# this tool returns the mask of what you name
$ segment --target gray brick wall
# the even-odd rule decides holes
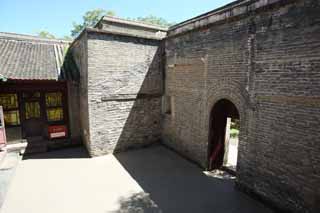
[[[161,97],[163,90],[161,63],[161,53],[160,42],[155,40],[142,39],[126,36],[121,36],[91,32],[88,35],[88,101],[90,132],[90,153],[95,156],[144,145],[159,141],[161,133]]]
[[[90,139],[89,119],[88,100],[88,55],[87,38],[87,34],[86,32],[81,34],[77,41],[72,45],[72,53],[80,73],[79,86],[79,97],[80,131],[80,135],[83,142],[90,154],[91,150]]]
[[[234,103],[240,114],[240,138],[237,174],[237,182],[240,187],[253,192],[283,209],[296,212],[318,212],[320,208],[320,160],[319,156],[320,120],[320,48],[320,4],[318,0],[274,0],[270,1],[260,0],[252,2],[235,2],[229,9],[213,12],[178,25],[170,29],[167,38],[162,41],[143,38],[147,35],[139,31],[139,37],[127,35],[135,32],[122,29],[120,34],[116,35],[118,28],[112,33],[107,33],[102,30],[88,30],[83,33],[73,46],[75,58],[80,68],[80,113],[81,135],[91,155],[95,156],[147,145],[160,140],[203,167],[207,167],[210,112],[216,102],[222,99],[227,99]],[[166,64],[163,72],[162,63]],[[161,98],[164,93],[166,98]]]
[[[80,126],[80,102],[79,104],[80,99],[79,88],[79,84],[75,82],[69,82],[67,83],[68,93],[68,110],[69,120],[70,132],[71,140],[76,142],[80,142],[81,138],[80,133],[81,135]]]
[[[207,158],[210,110],[219,99],[226,98],[235,104],[240,114],[240,137],[237,180],[240,185],[258,194],[281,208],[297,212],[318,212],[320,208],[320,160],[319,156],[320,142],[320,50],[320,6],[317,0],[307,0],[305,1],[273,1],[277,3],[252,12],[246,12],[243,16],[232,18],[189,31],[187,26],[169,31],[165,47],[166,52],[165,95],[172,97],[172,111],[170,115],[165,115],[163,121],[163,142],[206,168]],[[219,18],[233,15],[228,14]]]
[[[158,26],[134,21],[130,21],[125,19],[123,19],[116,17],[105,16],[96,24],[95,28],[97,29],[101,29],[105,31],[111,32],[119,34],[129,34],[133,36],[138,37],[140,36],[145,37],[161,39],[165,37],[166,36],[167,28],[160,27]]]

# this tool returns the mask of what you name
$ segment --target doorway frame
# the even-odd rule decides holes
[[[24,105],[27,101],[22,98],[23,92],[40,92],[39,105],[40,103],[40,115],[46,125],[65,125],[67,128],[66,136],[64,138],[70,138],[70,126],[69,115],[68,106],[69,108],[68,100],[68,96],[67,81],[38,80],[11,80],[6,82],[0,83],[0,93],[13,93],[17,94],[18,101],[18,105],[20,124],[14,127],[20,127],[21,134],[22,138],[25,138],[23,127],[23,123],[25,119],[25,114]],[[47,118],[46,111],[45,94],[52,92],[61,92],[62,96],[63,120],[55,122],[49,122]]]
[[[230,98],[226,97],[220,97],[222,98],[217,98],[209,108],[208,117],[208,136],[207,151],[207,155],[206,170],[208,171],[212,170],[210,163],[210,160],[212,152],[213,146],[214,146],[212,141],[214,136],[213,125],[214,120],[213,122],[214,117],[213,112],[214,109],[220,101],[225,100],[231,103],[236,110],[238,112],[236,113],[240,123],[239,145],[240,143],[240,138],[242,123],[243,117],[240,115],[245,113],[241,113],[241,109],[237,103]],[[238,150],[238,159],[239,157],[239,148]],[[226,120],[228,116],[225,116]],[[224,129],[224,134],[225,134],[225,130]],[[225,139],[225,135],[224,136],[224,141]],[[223,168],[223,165],[220,167]],[[238,164],[237,162],[237,166],[238,168]]]

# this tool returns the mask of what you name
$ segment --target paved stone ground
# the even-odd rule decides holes
[[[20,159],[20,157],[18,153],[16,152],[7,153],[3,152],[0,152],[0,209],[3,203],[11,180],[14,174],[15,169]]]
[[[263,205],[244,194],[235,190],[233,180],[225,176],[213,175],[203,172],[200,168],[180,157],[176,154],[162,146],[154,146],[149,148],[132,151],[115,155],[111,155],[95,158],[87,158],[85,151],[81,148],[68,149],[34,156],[21,162],[17,169],[2,209],[2,213],[20,213],[24,212],[41,213],[73,213],[139,212],[192,213],[211,212],[246,213],[255,212],[268,213],[273,212]]]

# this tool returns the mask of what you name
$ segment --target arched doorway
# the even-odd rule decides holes
[[[236,166],[231,164],[236,164],[238,151],[238,141],[236,137],[238,137],[240,121],[240,117],[239,112],[235,105],[230,101],[226,99],[222,99],[216,102],[211,111],[210,116],[209,135],[208,158],[208,170],[219,169],[228,164],[231,168],[235,170]],[[231,147],[231,152],[229,151]],[[230,138],[231,135],[232,141]],[[230,165],[231,160],[232,162]]]

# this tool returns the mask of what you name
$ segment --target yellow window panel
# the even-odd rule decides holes
[[[47,115],[48,121],[59,121],[63,120],[63,109],[61,108],[50,108],[52,109],[47,109]]]
[[[2,108],[5,110],[11,109],[15,109],[18,108],[18,101],[17,94],[13,94],[15,93],[11,94],[0,94],[0,105],[4,107]]]
[[[17,110],[11,110],[13,111],[8,111],[4,112],[4,117],[5,125],[18,125],[20,124],[19,111]]]
[[[25,113],[26,119],[36,118],[40,118],[40,106],[39,102],[26,102],[25,105]]]
[[[62,106],[62,93],[60,92],[53,92],[49,93],[46,93],[46,105],[47,107],[51,107]]]

